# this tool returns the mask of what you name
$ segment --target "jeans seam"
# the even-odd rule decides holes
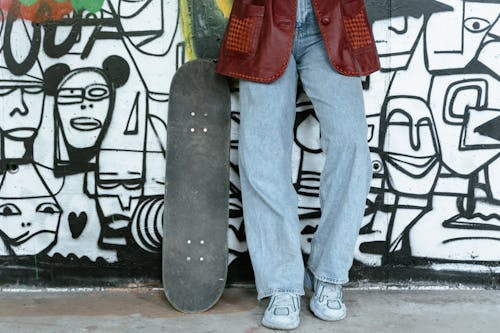
[[[305,293],[302,286],[302,288],[271,288],[266,290],[262,292],[258,292],[258,297],[257,297],[259,300],[273,295],[279,293],[292,293],[301,296],[305,295]]]
[[[313,275],[315,279],[316,279],[323,282],[329,283],[342,285],[348,282],[349,282],[349,278],[343,279],[339,279],[331,278],[325,275],[319,274],[317,274],[315,269],[308,265],[307,268]],[[314,285],[314,280],[313,282],[313,287]]]

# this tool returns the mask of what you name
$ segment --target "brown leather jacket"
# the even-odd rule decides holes
[[[272,82],[281,76],[287,67],[294,37],[297,0],[234,0],[232,10],[222,43],[216,69],[218,73],[237,78],[259,82]],[[312,0],[314,9],[332,66],[339,72],[345,75],[354,76],[367,75],[378,70],[380,66],[374,41],[363,0]]]

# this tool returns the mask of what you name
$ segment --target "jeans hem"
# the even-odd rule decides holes
[[[331,278],[325,275],[315,273],[317,272],[309,266],[306,268],[311,272],[315,279],[316,279],[323,282],[334,284],[342,285],[348,282],[349,282],[349,278],[339,279]],[[314,282],[315,281],[312,281],[313,283],[312,283],[314,287]]]
[[[268,289],[262,292],[258,292],[257,299],[260,300],[264,298],[269,297],[275,294],[280,293],[293,293],[298,295],[301,296],[305,295],[303,288],[293,288],[289,289],[285,288],[278,288],[274,289]]]

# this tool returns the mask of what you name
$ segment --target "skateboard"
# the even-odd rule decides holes
[[[176,73],[172,81],[170,93],[167,130],[166,178],[165,204],[163,234],[163,284],[166,297],[172,306],[179,311],[188,313],[203,312],[214,306],[221,296],[226,284],[228,252],[227,245],[229,186],[230,116],[231,118],[229,85],[226,78],[215,73],[215,62],[208,60],[194,60],[183,65]]]

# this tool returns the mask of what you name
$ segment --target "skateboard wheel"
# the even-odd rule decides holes
[[[202,240],[201,239],[200,244],[204,244],[204,240]]]
[[[187,244],[191,244],[191,240],[187,240]]]
[[[195,128],[191,128],[190,130],[191,132],[195,132]]]
[[[204,261],[204,258],[202,257],[200,257],[200,261]]]
[[[193,117],[197,114],[195,112],[191,112],[191,116]]]
[[[186,260],[189,261],[191,260],[191,257],[187,257]]]
[[[204,128],[203,131],[204,132],[206,133],[208,130],[207,128]]]

